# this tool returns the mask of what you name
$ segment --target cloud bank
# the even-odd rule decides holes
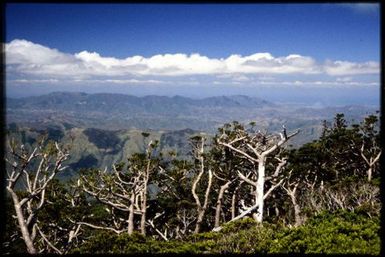
[[[240,84],[258,84],[291,83],[299,85],[304,84],[340,83],[344,85],[361,83],[354,78],[366,77],[360,82],[366,84],[375,83],[379,80],[380,66],[378,62],[370,61],[360,63],[340,60],[327,60],[321,63],[309,56],[303,56],[299,54],[291,54],[286,56],[276,57],[269,53],[257,53],[246,56],[235,54],[231,55],[226,58],[209,58],[198,53],[188,54],[181,53],[171,54],[159,54],[147,58],[139,55],[120,59],[112,57],[105,57],[95,52],[82,51],[74,54],[70,54],[25,40],[17,39],[5,44],[7,83],[19,83],[38,82],[55,83],[65,81],[77,82],[90,81],[106,83],[137,84],[143,83],[148,84],[176,83],[182,81],[186,84],[191,83],[202,83],[202,77],[205,83],[215,84],[219,83]],[[301,79],[289,80],[300,75]],[[349,79],[343,78],[347,75]]]

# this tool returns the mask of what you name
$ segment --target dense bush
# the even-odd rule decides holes
[[[146,238],[139,234],[135,233],[131,236],[124,234],[118,235],[114,233],[106,231],[96,232],[95,230],[95,234],[79,248],[74,250],[73,253],[134,253],[144,253],[148,252],[148,246],[146,243]]]
[[[241,229],[235,230],[231,232],[222,231],[222,234],[219,240],[216,241],[216,246],[213,252],[216,253],[268,253],[271,247],[274,242],[275,235],[279,227],[273,224],[263,223],[263,225],[259,224],[255,224],[254,226],[247,229]],[[240,223],[241,228],[245,223]],[[232,224],[236,228],[238,224]]]
[[[380,239],[379,234],[380,224],[378,218],[370,218],[364,214],[344,211],[339,211],[333,214],[325,212],[312,218],[304,225],[300,227],[292,229],[286,228],[277,233],[276,238],[276,243],[272,245],[270,252],[275,253],[318,253],[357,254],[380,254]]]
[[[208,232],[190,236],[184,241],[175,240],[167,241],[159,241],[134,233],[131,237],[125,234],[119,235],[108,232],[99,232],[73,253],[153,253],[243,253],[317,253],[358,254],[371,254],[376,255],[380,254],[379,218],[370,218],[363,213],[355,213],[344,211],[333,213],[325,212],[310,219],[302,226],[295,228],[290,228],[279,225],[264,223],[260,225],[248,218],[227,224],[220,232]]]
[[[335,213],[325,212],[310,219],[302,226],[296,228],[292,228],[266,223],[261,226],[256,224],[245,229],[245,224],[251,225],[254,221],[246,219],[242,221],[231,224],[228,228],[221,231],[221,236],[215,242],[215,247],[212,252],[219,253],[317,253],[358,254],[374,254],[376,255],[380,253],[380,239],[379,234],[380,222],[378,217],[372,218],[368,217],[365,212],[360,213],[356,213],[345,211],[339,211]]]
[[[149,237],[145,237],[138,233],[134,233],[133,235],[123,234],[118,235],[111,232],[102,231],[104,232],[98,232],[80,247],[72,251],[72,253],[78,253],[82,254],[87,253],[106,253],[123,254],[164,253],[200,253],[209,252],[214,246],[214,242],[209,240],[194,243],[189,241],[185,242],[177,240],[167,241],[158,241]]]

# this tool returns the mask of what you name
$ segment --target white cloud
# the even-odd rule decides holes
[[[378,62],[370,61],[362,63],[357,63],[345,61],[331,61],[329,60],[325,62],[324,68],[325,72],[329,75],[335,76],[350,75],[371,74],[379,74],[380,68],[380,67]]]
[[[10,43],[5,45],[5,49],[7,56],[7,64],[30,64],[41,65],[59,63],[69,63],[75,61],[74,57],[68,54],[64,54],[60,52],[56,49],[51,49],[47,47],[24,40],[14,40]]]
[[[82,51],[74,54],[63,53],[57,50],[25,40],[14,40],[9,43],[5,44],[6,68],[8,82],[22,83],[33,82],[57,82],[70,81],[78,83],[83,81],[101,83],[128,84],[167,84],[178,83],[187,84],[186,79],[194,77],[194,84],[204,83],[211,84],[223,83],[232,84],[273,84],[279,78],[291,76],[310,78],[317,77],[338,77],[336,82],[341,83],[353,82],[355,76],[379,74],[380,70],[378,62],[370,61],[362,63],[338,60],[334,61],[328,60],[322,64],[318,63],[311,57],[298,54],[291,54],[286,56],[276,57],[269,53],[257,53],[246,56],[235,54],[231,55],[226,58],[211,58],[195,53],[189,55],[184,53],[168,54],[160,54],[147,58],[140,56],[134,56],[123,59],[112,57],[104,57],[95,52]],[[308,83],[299,79],[295,79],[285,84],[300,85],[318,84],[316,82]],[[179,81],[171,78],[179,76]]]

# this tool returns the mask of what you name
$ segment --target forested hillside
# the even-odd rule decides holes
[[[235,121],[219,127],[213,136],[191,130],[180,131],[179,138],[166,133],[136,132],[135,142],[141,142],[142,147],[126,146],[129,142],[127,134],[116,132],[111,134],[99,129],[81,129],[81,136],[74,136],[75,147],[67,142],[57,140],[64,136],[58,132],[55,137],[40,136],[26,144],[29,137],[10,133],[7,139],[7,217],[3,248],[8,253],[194,253],[337,253],[380,254],[380,170],[379,161],[381,154],[379,135],[378,115],[369,115],[353,124],[348,124],[344,115],[338,112],[331,123],[324,122],[319,138],[297,147],[288,147],[292,141],[302,133],[301,129],[283,127],[276,132],[261,131],[259,122],[241,123]],[[77,169],[77,175],[64,181],[57,180],[58,176],[67,172],[68,161],[73,153],[80,156],[76,151],[83,151],[80,147],[100,149],[95,154],[120,154],[125,157],[109,166],[94,160],[92,156],[83,156],[83,161],[95,162],[94,168]],[[181,141],[182,137],[189,137],[188,145]],[[184,149],[183,156],[174,151],[180,148]]]

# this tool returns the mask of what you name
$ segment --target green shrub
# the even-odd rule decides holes
[[[216,246],[212,253],[267,253],[274,242],[274,234],[281,228],[276,225],[265,223],[262,225],[257,223],[251,219],[246,219],[244,220],[233,224],[229,226],[221,232],[221,236],[216,242]]]
[[[102,231],[95,231],[94,235],[80,247],[74,250],[73,253],[136,253],[149,253],[149,246],[145,237],[138,233],[134,233],[130,236],[127,234],[122,234],[118,235],[112,232]]]
[[[271,245],[270,253],[324,253],[328,254],[332,253],[339,254],[379,254],[380,251],[379,222],[378,218],[371,219],[367,216],[360,214],[344,211],[340,211],[334,214],[330,213],[323,213],[312,218],[304,225],[300,227],[292,229],[287,228],[283,230],[276,235],[276,243]]]
[[[232,222],[228,223],[224,225],[221,231],[221,233],[226,233],[237,232],[241,230],[249,229],[253,227],[256,227],[258,224],[254,219],[248,217]]]
[[[301,253],[368,254],[378,255],[380,251],[380,239],[379,234],[380,222],[378,217],[370,218],[366,213],[356,213],[344,211],[333,213],[325,212],[311,218],[302,226],[295,228],[290,228],[265,222],[261,225],[249,218],[226,224],[220,232],[208,232],[190,236],[184,241],[178,240],[160,241],[135,233],[130,236],[126,234],[117,235],[109,232],[98,232],[72,253],[112,253],[116,254],[147,253],[155,254],[172,253],[182,254],[187,253],[193,254],[212,253]]]

